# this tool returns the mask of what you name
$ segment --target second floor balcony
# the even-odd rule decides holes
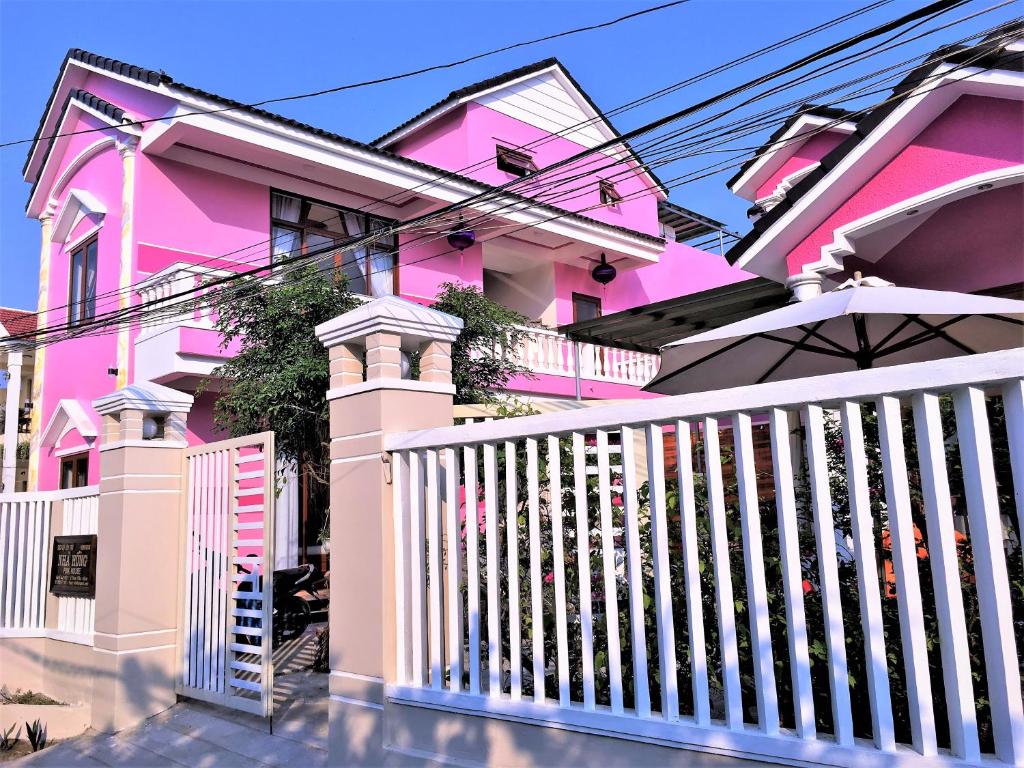
[[[140,330],[135,340],[135,378],[191,390],[203,379],[213,376],[215,369],[238,350],[237,345],[221,346],[221,336],[215,328],[216,314],[203,300],[203,286],[216,278],[231,275],[228,271],[178,261],[138,285],[139,301],[159,309],[163,301],[167,307],[158,319]],[[574,396],[577,371],[580,381],[588,384],[584,397],[626,397],[649,382],[657,371],[659,360],[657,355],[607,346],[574,342],[555,330],[533,326],[522,328],[527,333],[524,343],[512,353],[514,361],[530,371],[533,376],[517,378],[510,388],[539,396]],[[180,295],[197,289],[198,294],[190,307],[172,311],[181,301]]]

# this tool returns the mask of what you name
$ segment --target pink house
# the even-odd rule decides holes
[[[1024,79],[1021,73],[1021,28],[1011,25],[992,34],[986,54],[958,49],[939,51],[901,82],[878,108],[853,114],[833,107],[804,106],[729,181],[730,190],[752,202],[753,229],[726,254],[734,265],[780,282],[815,273],[840,282],[858,271],[886,279],[900,285],[1021,297],[1024,280]],[[1006,33],[1017,36],[1016,42],[1005,44]]]
[[[79,325],[132,304],[155,302],[212,278],[256,267],[417,217],[515,180],[528,172],[617,138],[616,131],[560,63],[552,58],[458,90],[373,143],[363,143],[231,101],[176,81],[169,76],[73,48],[63,62],[23,172],[31,187],[26,213],[41,222],[39,308],[44,326]],[[471,209],[477,242],[459,252],[444,237],[457,220],[401,233],[397,242],[381,239],[343,264],[353,289],[369,296],[391,294],[430,303],[446,280],[473,284],[533,322],[530,341],[519,354],[538,376],[513,383],[513,391],[534,398],[575,397],[576,364],[571,344],[554,330],[558,325],[748,278],[721,258],[678,242],[715,231],[720,224],[667,202],[665,189],[626,145],[614,143],[597,156],[560,171],[566,184],[498,193]],[[207,312],[132,324],[50,345],[38,352],[33,390],[33,436],[29,488],[96,483],[98,475],[96,398],[128,384],[148,381],[189,393],[232,352],[223,349]],[[578,377],[583,398],[635,398],[657,368],[657,355],[583,346]],[[189,440],[198,443],[215,437],[211,393],[199,397],[189,419]],[[605,287],[590,272],[603,260],[615,267],[618,277]]]

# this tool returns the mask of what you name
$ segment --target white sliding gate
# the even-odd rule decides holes
[[[270,718],[273,707],[272,629],[272,578],[274,558],[274,434],[269,432],[190,448],[186,452],[187,491],[183,499],[184,551],[182,578],[183,620],[180,625],[178,690],[179,694]]]

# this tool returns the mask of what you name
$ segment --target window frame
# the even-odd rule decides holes
[[[71,327],[88,320],[95,318],[95,306],[96,292],[94,287],[91,307],[88,300],[87,287],[87,277],[89,273],[89,253],[90,247],[94,246],[93,257],[93,271],[97,276],[98,285],[98,247],[99,233],[96,232],[74,247],[69,253],[68,270],[67,326]],[[82,258],[82,268],[78,296],[75,296],[75,260],[80,254]]]
[[[59,484],[61,490],[67,490],[84,487],[88,486],[89,456],[88,450],[83,452],[71,454],[61,457],[59,468]],[[71,485],[65,485],[65,465],[70,463],[71,469]],[[84,469],[80,470],[79,462],[84,462]]]
[[[270,202],[275,194],[300,200],[300,212],[298,222],[274,218],[272,203],[269,212],[271,239],[270,263],[273,264],[274,228],[286,229],[299,234],[299,252],[303,255],[307,254],[311,248],[308,242],[308,236],[329,237],[335,241],[343,241],[351,237],[345,232],[313,225],[309,223],[308,215],[312,206],[317,205],[360,217],[364,235],[371,231],[371,221],[380,222],[390,227],[397,222],[386,218],[369,215],[364,212],[328,201],[276,188],[270,188]],[[375,254],[390,253],[393,260],[391,269],[392,277],[392,295],[399,295],[399,260],[397,236],[392,235],[392,241],[388,247],[380,247],[375,243],[368,247],[363,248],[359,266],[366,292],[355,292],[373,298],[370,286],[372,271],[371,257]],[[339,269],[344,264],[340,254],[335,253],[334,258],[333,269]]]
[[[599,180],[599,199],[601,204],[610,207],[618,207],[622,200],[622,195],[616,189],[614,183],[608,180]]]
[[[578,316],[577,309],[577,302],[590,304],[596,307],[596,315],[594,319],[602,317],[602,303],[600,297],[590,295],[576,292],[572,292],[571,297],[573,317],[573,323],[581,322]]]
[[[537,170],[531,154],[498,144],[495,148],[495,157],[497,169],[514,176],[521,178]]]

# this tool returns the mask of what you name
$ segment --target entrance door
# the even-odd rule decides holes
[[[183,613],[179,634],[179,667],[176,686],[178,694],[267,717],[272,716],[273,700],[272,633],[272,578],[274,563],[274,483],[275,455],[273,434],[269,432],[186,449],[187,490],[183,512],[184,547],[181,589]]]

